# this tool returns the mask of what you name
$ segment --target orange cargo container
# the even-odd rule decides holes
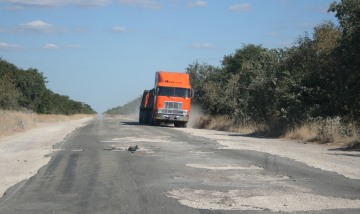
[[[191,96],[192,92],[189,75],[185,73],[158,71],[155,76],[155,85],[153,89],[144,91],[141,104],[140,103],[139,122],[142,123],[154,125],[158,125],[162,122],[169,123],[173,123],[175,127],[186,127],[188,121],[190,116]]]

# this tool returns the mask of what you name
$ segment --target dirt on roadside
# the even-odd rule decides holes
[[[89,118],[85,118],[76,120],[61,122],[38,123],[36,128],[30,129],[23,132],[14,134],[9,136],[0,137],[0,177],[2,178],[0,181],[0,196],[1,198],[8,188],[16,184],[37,174],[38,170],[49,162],[51,158],[51,154],[55,151],[52,146],[64,140],[66,136],[77,128],[81,127],[93,117]]]

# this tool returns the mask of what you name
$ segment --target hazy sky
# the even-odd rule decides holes
[[[125,104],[141,95],[144,89],[153,87],[155,72],[159,70],[174,71],[183,71],[196,60],[218,66],[225,55],[229,55],[245,44],[260,44],[267,48],[281,48],[291,46],[297,38],[307,32],[311,35],[314,27],[326,20],[336,21],[334,14],[326,12],[332,0],[208,0],[201,1],[190,0],[0,0],[0,57],[21,68],[37,68],[49,80],[47,87],[56,93],[68,96],[72,99],[85,102],[100,113],[110,108]]]

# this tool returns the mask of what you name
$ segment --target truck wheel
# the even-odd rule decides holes
[[[151,123],[149,123],[153,126],[159,126],[160,122],[157,120],[152,118],[151,121]]]
[[[149,124],[150,122],[150,116],[148,112],[146,112],[144,116],[144,124]]]
[[[184,128],[187,127],[187,122],[174,122],[174,126],[176,127],[180,127]]]
[[[144,123],[143,117],[140,113],[139,118],[139,123]]]

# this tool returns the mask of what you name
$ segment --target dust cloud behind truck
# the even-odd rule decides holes
[[[189,74],[177,72],[172,72],[158,71],[155,76],[155,85],[153,89],[144,91],[143,94],[139,114],[139,122],[145,124],[158,125],[162,122],[167,123],[173,123],[175,127],[186,127],[189,120],[190,114],[191,99],[192,91]]]

